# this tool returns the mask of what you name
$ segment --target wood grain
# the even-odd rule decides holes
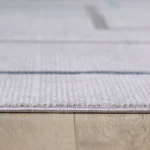
[[[73,115],[55,114],[21,114],[17,113],[19,114],[0,114],[0,150],[53,150],[75,150],[74,128],[73,119]]]
[[[141,115],[135,114],[76,114],[75,117],[75,124],[76,144],[77,150],[130,150],[149,150],[150,148],[150,115],[142,114]]]
[[[11,113],[5,114],[1,113],[0,116],[0,150],[27,150],[47,150],[51,149],[56,150],[108,150],[150,150],[150,114],[140,114],[142,115],[134,114],[73,114],[38,114],[27,114]]]

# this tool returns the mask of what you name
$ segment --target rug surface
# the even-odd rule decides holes
[[[63,111],[77,112],[150,112],[150,24],[150,20],[145,17],[150,15],[150,1],[142,1],[138,0],[134,1],[125,1],[121,0],[115,1],[105,1],[101,0],[97,1],[65,1],[63,2],[59,1],[33,1],[29,2],[23,1],[1,1],[0,18],[1,18],[0,29],[0,111],[3,112],[65,112]]]

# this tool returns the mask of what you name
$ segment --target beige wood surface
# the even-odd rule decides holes
[[[73,115],[55,114],[0,114],[0,150],[75,150],[74,128]]]
[[[134,114],[44,114],[36,113],[32,114],[0,113],[0,150],[51,150],[49,149],[56,150],[111,150],[150,150],[150,114],[140,114],[142,115]]]
[[[150,115],[124,114],[108,114],[98,115],[94,114],[96,115],[75,115],[76,135],[76,143],[78,150],[149,150],[150,148]]]

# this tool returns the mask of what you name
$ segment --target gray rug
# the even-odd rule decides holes
[[[133,112],[137,113],[150,112],[150,20],[145,16],[150,16],[150,2],[145,0],[127,1],[123,0],[117,1],[105,1],[101,0],[93,1],[89,0],[75,1],[29,1],[2,1],[0,3],[0,96],[0,112],[62,112],[66,111],[73,112]]]
[[[85,111],[100,112],[124,112],[150,111],[150,62],[149,55],[150,57],[149,45],[145,45],[141,44],[137,46],[136,44],[102,44],[104,45],[99,44],[95,45],[91,44],[43,44],[0,44],[0,111],[67,111],[76,112],[80,111],[87,112]]]

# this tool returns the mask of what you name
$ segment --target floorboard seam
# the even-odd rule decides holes
[[[77,144],[76,131],[76,127],[75,118],[75,114],[73,114],[74,127],[74,131],[75,139],[75,149],[78,150]]]

